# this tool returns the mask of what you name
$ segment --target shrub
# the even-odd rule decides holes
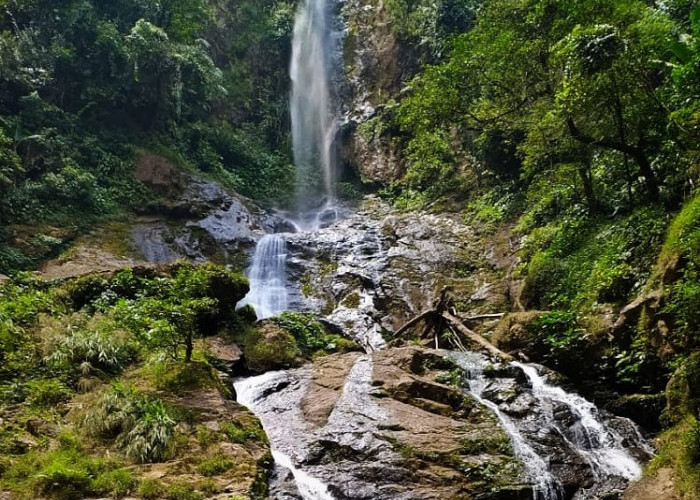
[[[102,474],[94,481],[93,490],[100,494],[109,494],[116,498],[121,498],[134,492],[138,484],[137,480],[129,470],[125,469],[116,469]]]
[[[283,328],[294,337],[302,354],[309,357],[319,351],[330,352],[338,351],[343,352],[354,350],[358,350],[359,346],[353,342],[337,335],[327,333],[322,325],[312,316],[300,313],[285,312],[273,320],[277,324]]]
[[[88,409],[81,422],[84,429],[90,434],[104,439],[111,440],[130,458],[139,462],[151,462],[160,460],[165,457],[174,434],[176,422],[160,399],[139,392],[133,388],[115,384],[112,389],[104,393],[92,407]]]
[[[70,389],[62,382],[56,379],[39,379],[30,381],[26,385],[27,389],[27,401],[33,406],[45,407],[54,406],[58,404],[66,402],[71,399],[72,393]]]
[[[209,477],[219,475],[229,470],[234,466],[234,462],[231,458],[221,455],[214,455],[201,461],[197,469],[200,474]]]
[[[17,493],[19,498],[29,498],[46,497],[61,500],[72,500],[96,495],[108,487],[117,494],[129,482],[127,478],[128,472],[118,468],[118,464],[99,458],[95,458],[85,455],[76,437],[68,435],[60,435],[58,448],[48,452],[32,451],[16,460],[4,474],[5,486]]]
[[[205,498],[203,494],[195,490],[191,486],[184,484],[172,484],[167,490],[164,497],[168,500],[202,500]]]
[[[72,369],[79,368],[83,375],[87,375],[92,371],[96,370],[114,373],[122,369],[135,358],[136,350],[134,345],[130,341],[128,332],[120,328],[110,319],[102,315],[97,315],[91,318],[81,314],[76,314],[60,320],[47,320],[43,322],[42,328],[50,337],[46,350],[49,354],[44,360],[51,366]]]
[[[543,363],[567,374],[577,373],[584,365],[584,359],[587,348],[591,345],[584,331],[579,327],[576,313],[561,311],[554,311],[536,316],[526,327],[530,341],[529,349],[535,358]]]
[[[139,485],[137,492],[139,496],[147,500],[151,500],[156,499],[163,498],[164,493],[165,489],[162,484],[158,481],[153,479],[143,479]]]

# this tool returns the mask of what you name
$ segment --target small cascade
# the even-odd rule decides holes
[[[526,475],[533,486],[533,500],[561,500],[568,497],[560,475],[565,476],[575,469],[592,485],[616,478],[624,482],[639,479],[642,467],[629,451],[636,450],[640,456],[650,456],[652,450],[630,420],[617,418],[606,421],[594,405],[582,397],[550,384],[535,366],[515,362],[496,370],[507,374],[486,376],[485,369],[491,364],[481,353],[450,353],[451,358],[467,373],[467,389],[473,397],[493,411],[511,440],[515,454],[523,464]]]
[[[292,473],[297,489],[303,500],[335,500],[328,490],[328,487],[319,480],[311,476],[295,466],[290,457],[280,452],[272,450],[272,455],[276,465],[287,469]]]
[[[568,393],[561,388],[548,384],[535,367],[514,361],[513,366],[520,368],[526,375],[532,386],[532,392],[552,423],[560,429],[570,445],[589,463],[594,476],[598,479],[613,475],[632,480],[639,478],[642,472],[640,464],[633,458],[623,445],[624,438],[613,429],[605,424],[601,418],[597,408],[593,404],[577,394]],[[574,425],[566,429],[562,429],[554,419],[553,408],[555,404],[565,405],[577,419]]]
[[[257,244],[250,267],[247,273],[250,283],[250,292],[236,305],[237,309],[249,304],[255,309],[258,319],[265,319],[276,315],[288,309],[288,297],[286,273],[286,241],[278,234],[270,234],[263,236]]]
[[[563,494],[562,486],[552,474],[546,458],[540,456],[528,442],[524,435],[519,431],[514,421],[503,412],[497,404],[483,397],[484,390],[488,387],[489,382],[484,375],[484,369],[487,363],[482,355],[471,352],[461,354],[452,354],[452,358],[457,362],[459,366],[467,372],[469,392],[475,399],[493,411],[505,431],[511,439],[515,455],[522,463],[525,468],[527,476],[533,484],[534,500],[558,500]]]

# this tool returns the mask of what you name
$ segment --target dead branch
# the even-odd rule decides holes
[[[504,360],[512,361],[512,356],[500,350],[480,335],[463,325],[459,319],[448,312],[444,312],[440,315],[447,320],[455,329],[467,337],[468,339],[482,347],[492,354]]]

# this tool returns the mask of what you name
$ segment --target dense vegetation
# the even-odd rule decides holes
[[[233,2],[199,0],[135,1],[78,0],[60,3],[37,0],[3,0],[0,18],[0,179],[0,272],[30,267],[57,250],[77,232],[98,219],[118,216],[125,208],[144,205],[152,195],[134,181],[133,172],[139,150],[162,152],[185,168],[201,171],[263,202],[283,201],[293,181],[287,145],[287,64],[293,9],[292,2],[255,1]]]
[[[92,274],[63,281],[47,282],[25,273],[0,288],[0,414],[4,422],[0,435],[0,488],[23,498],[45,498],[70,499],[97,496],[181,499],[200,499],[220,492],[227,484],[256,473],[240,448],[232,450],[226,443],[240,444],[247,453],[259,453],[268,466],[265,435],[256,419],[232,406],[224,408],[213,431],[202,423],[211,420],[213,408],[197,409],[192,402],[205,392],[204,401],[232,399],[230,380],[222,381],[213,367],[230,370],[209,346],[208,338],[219,335],[225,345],[235,342],[243,346],[243,360],[238,370],[260,370],[296,366],[316,354],[358,348],[351,342],[326,332],[318,321],[305,315],[288,313],[268,325],[254,325],[247,309],[238,315],[233,307],[248,291],[248,283],[242,275],[211,264],[199,267],[180,263],[164,267],[126,269],[107,275]],[[149,464],[166,462],[182,464],[160,480],[143,478]],[[266,476],[254,477],[246,498],[265,498]],[[178,482],[183,471],[194,471],[199,479]]]
[[[441,48],[413,79],[399,103],[390,102],[373,126],[403,145],[404,175],[385,191],[397,204],[408,208],[428,205],[456,207],[487,234],[504,225],[525,241],[513,276],[524,281],[521,303],[528,310],[551,311],[544,314],[527,313],[509,318],[496,334],[496,339],[594,386],[605,380],[605,389],[650,394],[644,411],[654,413],[653,395],[663,391],[671,377],[683,390],[670,389],[662,424],[672,427],[658,462],[675,465],[680,487],[689,495],[699,490],[700,420],[692,386],[697,385],[700,297],[696,262],[700,259],[697,182],[700,154],[700,5],[688,0],[662,2],[624,1],[487,0],[480,2],[456,2],[474,14],[467,26],[446,38],[443,32],[422,32]],[[441,19],[421,2],[396,1],[398,32]],[[636,299],[637,303],[614,328],[608,317]],[[519,321],[525,323],[524,338],[508,338],[508,326]],[[438,9],[455,2],[437,2]],[[679,458],[670,459],[675,448]]]

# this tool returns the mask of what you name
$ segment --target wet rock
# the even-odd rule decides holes
[[[348,354],[323,357],[310,368],[268,374],[236,384],[241,400],[249,404],[262,419],[274,447],[291,456],[304,472],[326,484],[335,498],[388,500],[474,498],[531,498],[532,492],[519,475],[519,469],[512,456],[499,452],[497,443],[506,439],[493,417],[461,390],[434,381],[447,363],[440,352],[411,347],[385,350],[369,355]],[[491,482],[486,483],[478,476],[488,469],[497,471]],[[271,491],[285,491],[274,481]],[[384,397],[374,396],[380,387]],[[282,384],[287,384],[283,390],[276,390]],[[504,494],[498,495],[502,484]]]

